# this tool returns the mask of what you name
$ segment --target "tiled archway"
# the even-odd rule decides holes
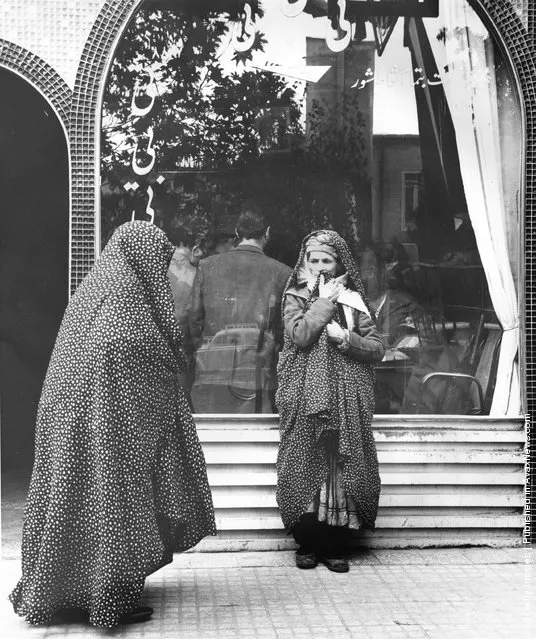
[[[6,40],[0,39],[0,64],[10,70],[14,71],[35,86],[56,110],[66,129],[69,130],[72,93],[69,87],[53,68],[38,56],[19,46]]]
[[[95,232],[96,199],[95,194],[97,179],[97,144],[100,131],[99,92],[104,81],[107,62],[113,57],[116,40],[126,27],[129,19],[140,0],[107,0],[104,4],[85,44],[76,77],[72,103],[71,130],[72,196],[71,241],[71,267],[70,280],[73,293],[94,262],[96,241]]]

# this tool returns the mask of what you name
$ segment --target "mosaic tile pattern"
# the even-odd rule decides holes
[[[95,20],[104,4],[104,0],[34,0],[2,0],[0,15],[0,37],[12,42],[45,60],[61,76],[71,89],[73,88],[82,49],[89,35]]]
[[[95,261],[96,248],[95,225],[95,167],[99,165],[95,153],[96,136],[100,135],[100,115],[97,111],[100,85],[103,79],[107,57],[112,54],[113,43],[118,33],[125,25],[131,11],[140,0],[108,0],[104,5],[93,27],[83,50],[75,85],[72,107],[73,134],[71,138],[72,178],[72,231],[70,287],[73,292]]]
[[[54,107],[63,121],[64,126],[69,130],[70,122],[70,112],[72,93],[69,87],[53,68],[38,56],[13,43],[0,39],[0,65],[7,67],[27,79],[38,88],[43,95]]]
[[[525,249],[525,322],[522,340],[524,347],[524,357],[520,360],[525,363],[526,414],[526,428],[529,429],[527,476],[526,495],[532,506],[532,517],[526,510],[526,518],[530,519],[525,532],[525,539],[536,544],[536,509],[535,505],[536,485],[536,470],[534,461],[536,448],[536,427],[534,417],[536,409],[536,339],[535,334],[536,316],[535,312],[536,296],[536,269],[534,255],[536,240],[536,222],[535,217],[536,193],[535,189],[536,167],[535,123],[536,113],[536,71],[534,62],[527,61],[524,71],[524,92],[526,108],[527,130],[526,161],[526,178],[525,205],[526,209],[524,235]],[[533,0],[528,0],[527,21],[533,52],[532,61],[534,61],[536,36],[536,7]]]
[[[529,6],[532,0],[512,0],[512,3],[517,13],[522,21],[525,28],[529,27],[528,26],[528,20]]]

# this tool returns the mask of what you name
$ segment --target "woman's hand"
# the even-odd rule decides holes
[[[324,298],[328,299],[333,303],[337,302],[338,297],[342,292],[344,290],[344,286],[336,279],[328,281],[326,284],[324,274],[321,274],[319,280],[319,298]]]
[[[336,322],[332,321],[326,325],[328,339],[333,342],[339,344],[343,343],[345,338],[345,333],[343,328]]]

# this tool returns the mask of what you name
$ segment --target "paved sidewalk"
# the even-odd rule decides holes
[[[0,634],[7,639],[18,638],[102,637],[206,639],[245,638],[364,638],[495,639],[528,639],[536,636],[536,573],[533,550],[527,547],[518,549],[466,549],[378,550],[353,556],[350,573],[343,575],[333,574],[323,566],[307,571],[295,569],[293,552],[237,553],[189,553],[177,555],[172,564],[148,578],[143,601],[156,609],[152,621],[106,631],[79,624],[32,628],[15,616],[6,598],[19,576],[20,564],[16,559],[1,561],[0,602]]]

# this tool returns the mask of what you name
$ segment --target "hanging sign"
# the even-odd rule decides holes
[[[375,41],[378,54],[382,54],[399,17],[439,17],[439,0],[331,0],[327,5],[327,13],[329,20],[328,28],[326,34],[326,45],[334,52],[341,52],[348,46],[354,34],[356,21],[370,20],[373,24]],[[280,0],[280,8],[285,16],[295,18],[303,12],[308,12],[308,0]]]
[[[371,16],[370,20],[372,23],[377,52],[379,57],[383,54],[391,35],[398,21],[398,17],[394,16]]]
[[[439,0],[348,0],[347,16],[366,18],[372,16],[420,17],[433,17],[437,18],[439,15]]]
[[[437,18],[439,15],[439,0],[347,0],[346,18],[367,18],[373,16],[416,17],[433,17]],[[295,17],[304,12],[310,12],[307,6],[307,0],[280,0],[280,6],[283,13],[289,17]],[[314,13],[311,11],[314,15],[319,15],[318,12]]]

